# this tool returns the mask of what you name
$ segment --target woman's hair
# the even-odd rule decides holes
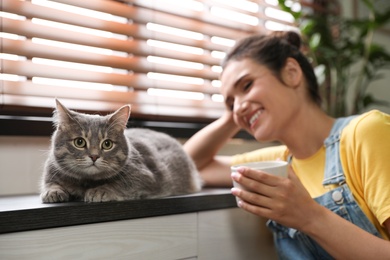
[[[274,74],[281,82],[282,80],[280,73],[286,62],[287,58],[291,57],[296,60],[299,64],[306,79],[308,87],[309,98],[321,107],[321,96],[320,98],[318,83],[312,67],[307,59],[300,50],[301,46],[301,37],[296,32],[290,31],[285,32],[279,31],[266,35],[253,35],[242,39],[228,52],[222,63],[224,69],[230,60],[242,60],[248,58],[260,64],[265,66],[274,73]]]

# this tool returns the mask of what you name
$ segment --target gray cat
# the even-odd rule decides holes
[[[154,198],[198,192],[201,188],[201,181],[195,166],[191,159],[184,151],[180,143],[171,137],[163,133],[141,128],[125,129],[130,113],[130,105],[124,106],[108,116],[90,115],[84,114],[69,110],[56,100],[55,122],[56,129],[52,137],[52,144],[49,156],[45,165],[41,189],[41,198],[44,203],[63,202],[74,200],[82,200],[86,202],[118,201],[131,199]]]

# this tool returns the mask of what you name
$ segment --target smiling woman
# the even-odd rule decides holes
[[[242,186],[231,189],[237,198],[239,207],[258,216],[269,219],[267,225],[274,235],[274,240],[280,259],[350,259],[387,258],[390,254],[390,192],[388,188],[390,163],[388,159],[390,140],[382,137],[390,135],[390,115],[374,110],[358,115],[340,118],[332,118],[321,109],[318,86],[312,68],[301,52],[299,36],[295,31],[251,36],[239,41],[226,56],[221,77],[221,91],[228,109],[223,116],[198,132],[185,143],[184,148],[193,158],[207,185],[231,186],[232,180]],[[279,141],[281,145],[230,156],[220,156],[217,151],[240,129],[246,129],[258,142]],[[244,163],[271,160],[287,160],[290,164],[287,178],[270,174],[265,171],[241,166],[231,174],[230,166]],[[353,242],[340,244],[340,240]]]
[[[3,30],[0,34],[1,48],[1,63],[0,86],[1,102],[0,115],[40,115],[49,116],[54,105],[54,97],[60,98],[71,108],[86,111],[98,111],[105,113],[127,103],[133,104],[132,117],[144,119],[204,122],[209,122],[222,115],[223,107],[217,96],[219,95],[219,65],[224,52],[239,38],[255,32],[265,31],[264,23],[268,18],[263,13],[263,8],[277,8],[274,4],[256,3],[249,1],[235,1],[238,5],[233,6],[225,1],[196,1],[192,0],[180,1],[139,1],[135,0],[119,1],[110,0],[82,1],[73,0],[61,1],[46,1],[39,0],[25,1],[3,0],[1,8],[0,17]],[[248,18],[233,21],[228,17],[220,15],[226,12]],[[280,21],[281,25],[290,26],[290,22]],[[189,95],[180,95],[187,91]]]

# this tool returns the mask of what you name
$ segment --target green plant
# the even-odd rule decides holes
[[[374,33],[390,21],[390,4],[385,8],[378,8],[375,0],[360,0],[358,4],[364,4],[368,16],[357,18],[346,18],[340,15],[340,7],[337,0],[329,1],[314,1],[314,5],[319,2],[312,13],[305,13],[304,9],[296,11],[290,6],[291,0],[279,0],[279,5],[281,9],[291,14],[299,28],[304,41],[307,45],[308,49],[307,55],[311,58],[314,67],[321,72],[318,76],[322,97],[324,101],[324,108],[331,116],[344,116],[359,113],[368,106],[374,104],[388,105],[388,101],[378,100],[367,92],[370,83],[382,77],[381,72],[389,68],[390,62],[390,55],[383,47],[373,41]]]

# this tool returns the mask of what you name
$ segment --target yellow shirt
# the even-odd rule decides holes
[[[343,130],[340,141],[340,157],[347,183],[358,204],[370,220],[376,227],[384,238],[390,240],[382,224],[390,217],[390,116],[374,109],[352,120]],[[323,147],[310,157],[302,160],[294,159],[292,165],[295,172],[305,187],[313,198],[321,195],[327,192],[329,187],[325,188],[322,185],[324,175],[325,159],[325,147]],[[278,158],[286,160],[289,153],[285,145],[271,147],[265,148],[247,153],[233,156],[233,164],[236,164],[253,161],[274,160]]]

